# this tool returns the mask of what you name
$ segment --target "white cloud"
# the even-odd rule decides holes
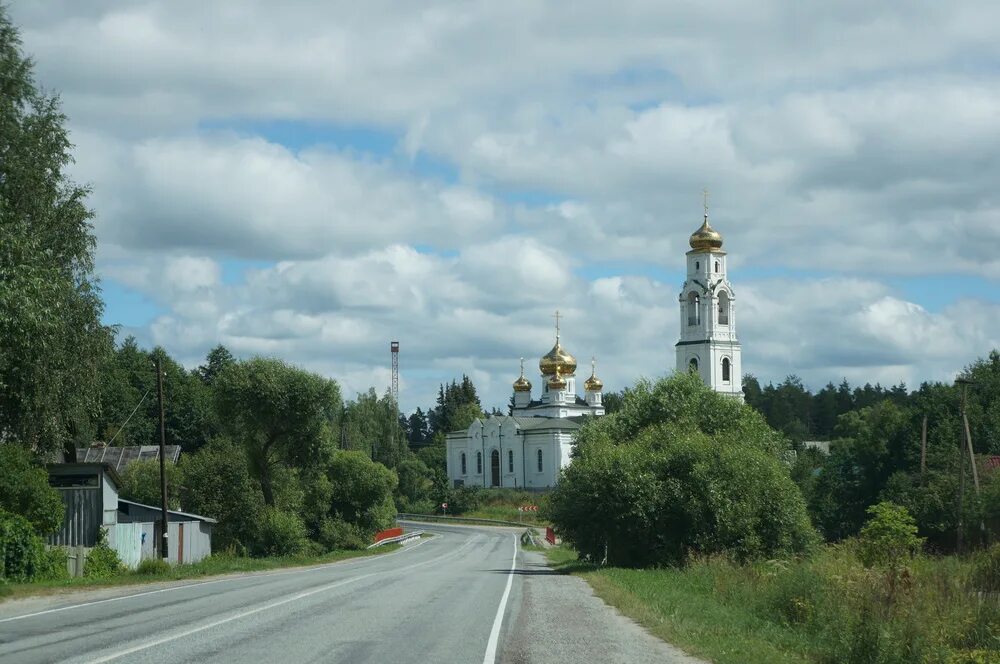
[[[44,87],[61,91],[77,147],[74,177],[92,184],[100,273],[146,295],[166,311],[138,333],[194,364],[218,341],[241,354],[272,353],[339,378],[348,394],[388,382],[386,340],[404,342],[404,406],[429,405],[437,383],[466,371],[494,404],[503,404],[520,354],[536,360],[552,343],[551,310],[565,312],[564,340],[581,361],[598,354],[600,374],[611,388],[671,369],[677,329],[676,285],[637,275],[680,270],[688,234],[700,223],[700,189],[712,189],[712,219],[727,239],[748,369],[768,378],[796,372],[811,382],[944,378],[1000,341],[998,305],[956,293],[940,311],[893,290],[890,279],[934,274],[1000,281],[1000,104],[995,63],[1000,55],[1000,6],[993,2],[660,1],[551,3],[266,3],[145,0],[124,5],[112,2],[17,3],[10,8]],[[275,122],[380,132],[399,141],[387,154],[333,146],[285,147],[252,132]],[[221,277],[233,257],[261,262],[241,281]],[[423,172],[423,157],[445,164],[446,177]]]

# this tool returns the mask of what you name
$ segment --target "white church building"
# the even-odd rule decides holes
[[[537,399],[532,398],[533,384],[524,376],[524,359],[521,360],[521,374],[513,384],[513,406],[511,415],[477,419],[467,429],[448,433],[446,437],[448,477],[453,486],[542,489],[557,485],[562,469],[569,465],[576,432],[587,417],[597,417],[605,414],[602,399],[603,383],[597,378],[594,361],[590,377],[584,381],[582,398],[577,392],[576,378],[577,360],[561,346],[557,311],[555,345],[539,362],[541,389]],[[691,250],[687,252],[687,276],[680,293],[681,335],[676,347],[676,370],[696,372],[712,389],[742,401],[741,349],[735,331],[735,293],[727,279],[726,254],[722,249],[722,236],[708,224],[707,206],[703,224],[689,239]]]

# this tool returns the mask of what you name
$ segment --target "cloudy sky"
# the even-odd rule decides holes
[[[14,0],[8,4],[43,87],[61,93],[76,149],[75,179],[92,185],[99,270],[107,303],[106,320],[193,367],[220,341],[239,356],[275,355],[338,379],[348,394],[389,385],[389,340],[401,341],[401,406],[432,405],[438,383],[468,373],[489,405],[505,405],[522,355],[533,368],[553,341],[553,309],[564,312],[563,344],[582,361],[597,355],[599,374],[611,390],[673,370],[687,236],[700,224],[703,186],[711,190],[711,217],[729,252],[746,371],[775,382],[794,372],[813,388],[846,377],[852,382],[944,380],[1000,343],[1000,2],[769,0],[606,2],[266,2]]]

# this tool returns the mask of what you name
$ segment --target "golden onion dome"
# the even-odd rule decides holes
[[[532,388],[530,381],[528,381],[524,375],[524,359],[523,356],[520,360],[520,375],[518,379],[514,381],[513,388],[515,392],[530,392]]]
[[[547,354],[542,357],[539,363],[539,368],[543,376],[553,376],[558,372],[564,376],[570,376],[574,375],[577,365],[576,359],[561,346],[558,336],[557,336],[555,345]]]
[[[596,377],[596,363],[592,358],[592,375],[586,380],[584,385],[586,391],[601,391],[603,387],[602,381]]]
[[[553,376],[548,380],[548,384],[550,389],[559,390],[565,389],[567,385],[567,382],[561,375],[560,369],[557,367]]]
[[[693,250],[698,251],[716,251],[721,250],[723,242],[721,234],[710,226],[706,213],[702,226],[690,236],[689,243]]]

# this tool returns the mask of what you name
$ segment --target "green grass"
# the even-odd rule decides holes
[[[81,577],[16,584],[0,584],[0,601],[27,596],[52,594],[60,592],[113,586],[134,585],[156,582],[190,579],[224,574],[263,571],[281,568],[314,566],[353,558],[383,554],[400,548],[399,544],[390,544],[368,550],[340,550],[314,556],[293,556],[258,558],[241,557],[224,554],[213,555],[196,563],[173,566],[161,573],[145,574],[132,571],[105,578],[85,578]]]
[[[581,576],[594,588],[596,594],[659,637],[696,656],[721,664],[877,662],[881,663],[926,662],[961,664],[976,662],[1000,662],[1000,601],[978,598],[968,584],[973,561],[967,559],[922,557],[913,561],[905,577],[891,594],[887,575],[861,567],[850,547],[824,547],[808,560],[774,561],[741,566],[719,558],[696,560],[684,568],[646,569],[601,568],[578,561],[573,550],[560,546],[546,551],[553,568]]]

